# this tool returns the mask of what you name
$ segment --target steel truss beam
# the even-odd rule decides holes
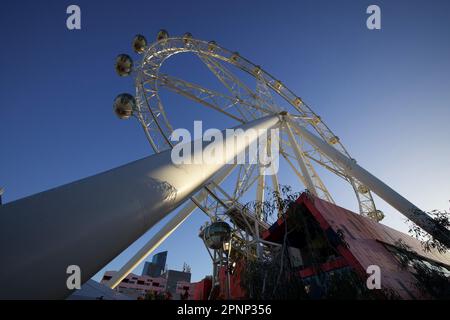
[[[167,150],[109,171],[0,206],[0,255],[2,259],[2,268],[0,268],[0,299],[63,299],[72,292],[67,286],[66,282],[69,275],[65,272],[69,266],[74,265],[80,267],[82,284],[89,279],[148,230],[202,188],[220,170],[229,165],[219,164],[173,164],[171,158],[171,151]],[[253,121],[236,128],[247,129],[269,129],[279,124],[279,116],[275,115]],[[248,139],[237,147],[234,154],[226,155],[224,163],[230,162],[235,156],[244,150],[258,138],[257,134],[253,139]],[[226,134],[222,142],[224,147],[228,140]],[[204,150],[194,150],[195,154]],[[203,145],[218,143],[214,141]]]
[[[106,285],[113,289],[131,272],[145,259],[168,237],[183,223],[208,195],[208,191],[204,188],[194,197],[194,201],[189,202],[173,217],[148,241],[120,268],[108,282]],[[224,171],[218,174],[211,184],[211,189],[215,189],[215,184],[220,184],[231,173],[235,166],[230,166],[222,170]]]
[[[448,247],[450,247],[450,231],[439,225],[429,216],[394,190],[366,170],[357,164],[355,160],[348,157],[335,149],[321,139],[310,132],[305,128],[294,123],[289,116],[286,116],[286,121],[289,121],[297,130],[300,135],[311,144],[317,147],[325,154],[332,159],[350,176],[360,181],[393,207],[417,225]]]

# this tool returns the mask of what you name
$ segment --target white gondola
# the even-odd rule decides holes
[[[334,136],[330,138],[329,141],[330,144],[333,145],[339,142],[339,137],[335,136]]]
[[[187,32],[183,35],[183,41],[185,44],[186,45],[190,44],[192,40],[193,37],[191,33]]]
[[[231,56],[231,60],[234,62],[237,62],[239,58],[239,54],[238,52],[234,52]]]
[[[301,105],[303,102],[301,99],[302,98],[296,97],[293,102],[296,107],[297,105],[297,107]]]
[[[260,66],[256,66],[253,71],[253,72],[256,76],[260,76],[262,72],[262,70]]]
[[[131,74],[133,67],[133,61],[129,55],[125,54],[121,54],[116,57],[115,67],[116,73],[120,76],[127,76]]]
[[[162,29],[158,32],[157,37],[157,41],[165,40],[165,39],[169,38],[169,35],[167,31],[163,29]]]
[[[277,91],[280,91],[283,86],[281,82],[278,80],[276,82],[275,80],[274,86]]]
[[[208,49],[210,52],[214,52],[215,51],[217,47],[217,43],[214,41],[209,41],[208,44]]]
[[[369,192],[369,189],[365,186],[361,184],[361,185],[358,186],[358,190],[360,193],[365,194]]]
[[[139,34],[134,37],[132,44],[133,49],[136,53],[140,54],[144,52],[147,46],[147,41],[145,37],[143,35]]]
[[[121,119],[126,119],[130,118],[133,114],[133,113],[136,108],[136,102],[134,97],[130,94],[126,93],[122,93],[117,96],[114,101],[113,105],[113,109],[116,115]]]
[[[219,249],[223,248],[224,243],[230,242],[231,234],[231,228],[228,223],[222,221],[218,221],[212,223],[204,228],[202,231],[201,236],[205,242],[208,248],[213,249]]]

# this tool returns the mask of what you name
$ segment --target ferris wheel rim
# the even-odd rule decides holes
[[[309,114],[317,119],[327,132],[332,134],[332,138],[338,138],[319,116],[298,96],[284,84],[265,70],[239,54],[223,47],[214,42],[214,50],[209,50],[210,42],[203,40],[191,38],[188,45],[183,37],[168,37],[168,38],[156,41],[147,47],[143,55],[142,63],[137,67],[136,88],[136,96],[142,95],[147,105],[148,110],[152,111],[148,103],[149,99],[146,91],[143,86],[143,78],[152,77],[155,79],[155,90],[154,95],[158,102],[160,110],[159,117],[152,114],[155,125],[156,123],[159,133],[166,142],[171,146],[169,139],[170,134],[173,130],[169,120],[165,114],[159,93],[159,81],[160,69],[166,60],[175,55],[183,53],[194,53],[217,59],[232,65],[252,76],[256,81],[261,80],[274,92],[283,99],[301,115],[306,113],[299,106],[303,106]],[[348,182],[352,185],[357,198],[361,213],[365,210],[365,206],[370,209],[365,211],[369,211],[377,212],[370,189],[362,193],[360,189],[365,187],[353,179],[347,177]],[[351,156],[339,139],[333,143],[334,147],[349,157]],[[322,138],[329,142],[322,132],[311,120],[309,124]],[[159,63],[153,64],[150,68],[155,72],[147,74],[145,69],[153,62],[152,59],[159,59]],[[148,138],[151,134],[147,126],[142,126]],[[165,132],[162,128],[161,124],[162,120],[169,131]],[[142,113],[142,105],[138,102],[138,113]],[[152,144],[152,146],[155,152],[160,152],[155,149]],[[227,53],[228,56],[219,53]],[[255,74],[255,70],[258,70],[258,74]],[[138,120],[142,123],[141,119]]]
[[[246,68],[241,64],[233,63],[230,59],[218,54],[215,54],[216,51],[212,52],[208,50],[196,50],[191,46],[176,47],[170,50],[165,49],[158,51],[152,53],[151,51],[158,45],[174,41],[178,41],[182,42],[184,41],[183,37],[170,37],[166,39],[153,42],[145,51],[143,59],[143,63],[139,65],[139,69],[142,70],[143,65],[147,64],[146,60],[149,60],[149,52],[153,56],[158,56],[161,52],[170,51],[170,53],[162,59],[160,64],[155,69],[158,73],[164,62],[171,57],[178,54],[187,53],[198,52],[231,64],[255,78],[256,80],[257,78],[253,72]],[[266,75],[266,77],[261,77],[269,86],[271,89],[281,97],[301,114],[302,112],[299,108],[299,106],[294,103],[284,95],[280,94],[280,91],[273,87],[270,83],[280,81],[264,69],[259,65],[257,65],[241,55],[215,43],[214,46],[230,54],[238,54],[240,60],[244,61],[255,68],[259,68],[261,72],[261,75]],[[333,132],[320,117],[310,107],[302,98],[297,95],[283,83],[282,88],[293,97],[301,99],[301,104],[307,108],[312,114],[319,117],[322,124],[331,132]],[[192,38],[190,41],[200,43],[207,46],[210,42],[204,40]],[[346,155],[350,157],[350,155],[343,144],[338,140],[336,144],[340,146]],[[316,126],[312,124],[310,125],[317,131]],[[135,80],[139,81],[140,77],[138,76]],[[143,95],[147,95],[144,91]],[[139,71],[140,74],[143,71]]]

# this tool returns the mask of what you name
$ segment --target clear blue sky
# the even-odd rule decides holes
[[[135,121],[121,122],[112,114],[112,101],[119,92],[133,91],[131,79],[120,79],[113,71],[114,58],[120,52],[131,52],[130,43],[135,33],[142,33],[152,41],[160,28],[165,28],[174,36],[188,31],[200,39],[215,40],[227,48],[237,51],[279,78],[313,107],[334,131],[358,162],[424,210],[448,209],[450,194],[450,1],[153,1],[78,1],[3,1],[0,13],[0,142],[0,184],[6,188],[4,200],[8,202],[124,164],[149,154],[150,150],[142,131]],[[168,251],[168,267],[180,269],[184,261],[191,265],[195,281],[211,271],[209,258],[196,232],[205,219],[198,211],[159,248]],[[82,9],[82,31],[70,31],[65,28],[66,6],[77,3]],[[365,25],[367,15],[365,11],[369,4],[378,4],[382,11],[382,31],[369,31]],[[388,215],[384,223],[405,231],[402,217],[380,200],[377,205]],[[151,231],[105,268],[111,270],[117,269],[153,232]],[[351,193],[342,194],[332,185],[333,192],[340,205],[354,209],[355,201]],[[181,124],[187,114],[174,113],[174,122]],[[196,72],[188,63],[179,65],[184,73]]]

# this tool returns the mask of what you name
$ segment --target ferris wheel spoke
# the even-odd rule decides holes
[[[286,161],[292,170],[302,182],[305,187],[307,185],[306,180],[302,174],[298,170],[291,160],[290,161],[291,156],[288,156],[285,151],[280,152],[280,153]],[[320,191],[318,195],[321,198],[334,203],[334,201],[326,188],[323,184],[315,184],[316,191],[318,190]]]
[[[279,112],[283,110],[279,107],[279,106],[275,104],[273,97],[267,84],[263,78],[259,76],[257,76],[256,81],[256,92],[258,99],[258,100],[261,104],[265,105],[269,108],[274,112]]]
[[[236,94],[236,92],[240,98],[241,94],[241,90],[245,92],[249,96],[253,95],[253,91],[237,77],[230,71],[221,63],[213,57],[200,53],[197,55],[200,59],[208,68],[218,79],[229,91]]]
[[[296,136],[291,128],[291,126],[286,120],[285,128],[288,135],[288,139],[290,148],[295,156],[295,160],[296,159],[306,183],[306,186],[314,194],[317,194],[319,197],[332,203],[334,203],[334,200],[315,169],[314,168],[309,159],[304,152],[303,145],[298,143]]]
[[[334,200],[320,177],[317,173],[306,154],[302,154],[305,156],[302,159],[304,164],[304,168],[310,177],[311,178],[311,182],[319,197],[332,203],[334,203]],[[299,172],[297,168],[293,163],[292,160],[298,161],[297,156],[289,152],[289,149],[284,148],[281,154],[288,163],[292,170],[293,169],[297,176],[301,179],[304,186],[307,186],[307,181],[302,173]]]
[[[318,159],[316,157],[310,156],[312,155],[308,152],[305,152],[305,157],[313,161],[319,165],[323,167],[329,171],[347,181],[348,181],[349,177],[339,168],[340,169],[337,169]]]
[[[340,152],[349,157],[351,157],[347,151],[340,141],[339,137],[334,134],[322,120],[322,119],[314,113],[303,118],[299,117],[291,117],[291,121],[294,125],[294,129],[298,134],[297,126],[303,127],[307,125],[311,125],[314,130],[318,133],[321,138]]]
[[[275,198],[278,201],[282,196],[280,189],[280,186],[278,177],[278,173],[273,173],[271,176],[272,185]],[[278,206],[278,213],[277,217],[279,218],[282,216],[283,212],[281,206]]]
[[[250,169],[250,165],[248,164],[243,164],[239,165],[239,171],[238,171],[235,185],[233,193],[233,199],[238,199],[242,186],[244,183],[244,181],[246,181],[249,169]]]
[[[260,171],[265,170],[259,166],[258,167],[259,172],[258,175],[257,180],[256,201],[256,209],[255,214],[257,218],[258,219],[262,220],[263,218],[263,209],[262,205],[265,200],[264,194],[266,181],[265,180],[265,176],[263,172]]]
[[[323,182],[319,175],[318,175],[316,171],[307,157],[305,155],[304,160],[304,161],[308,171],[309,171],[314,185],[317,191],[318,189],[319,191],[319,197],[332,203],[336,203],[335,202],[330,193]]]
[[[338,166],[326,156],[320,152],[321,151],[314,147],[312,149],[304,151],[306,157],[333,173],[346,180],[349,181],[349,177],[348,176],[343,169],[339,166]]]
[[[246,180],[239,191],[238,195],[238,199],[254,185],[258,179],[258,175],[259,176],[256,169],[258,166],[256,165],[252,165],[252,172]],[[255,172],[256,170],[256,174]]]
[[[244,107],[247,109],[258,109],[267,114],[270,110],[262,108],[257,105],[251,104],[238,98],[229,96],[223,94],[180,79],[166,75],[160,76],[160,85],[176,93],[184,96],[192,100],[223,113],[230,117],[243,123],[247,120],[240,107]],[[233,108],[236,109],[241,117],[240,117],[227,111]]]
[[[198,54],[201,61],[203,61],[208,68],[228,90],[232,95],[238,98],[242,101],[255,101],[256,94],[245,84],[222,64],[217,60],[207,55],[203,54]],[[253,120],[261,116],[262,115],[253,109],[246,109],[247,112]],[[259,105],[256,102],[255,105]]]
[[[376,209],[371,191],[363,184],[352,176],[350,176],[341,168],[336,169],[325,164],[317,159],[313,157],[308,157],[312,160],[316,162],[323,167],[334,173],[338,176],[350,183],[353,188],[358,201],[359,206],[361,214],[372,218],[377,221],[381,220],[380,219],[380,211]]]
[[[292,162],[290,159],[290,158],[286,153],[285,151],[280,151],[280,153],[289,165],[293,171],[301,181],[302,182],[304,186],[306,186],[306,182],[305,179],[302,174],[298,171],[296,167]]]
[[[303,149],[303,154],[309,159],[313,161],[331,172],[336,175],[349,182],[349,177],[345,173],[343,169],[337,166],[331,161],[316,149],[314,148],[309,150]],[[280,139],[284,149],[288,150],[292,148],[290,143],[284,139]],[[286,151],[285,155],[291,158],[295,160],[295,156],[287,152]]]
[[[236,199],[232,197],[218,184],[211,182],[211,189],[215,189],[213,192],[209,191],[209,195],[200,205],[201,210],[211,217],[219,218],[223,221],[228,220],[234,224],[238,223],[236,214],[240,215],[247,228],[240,229],[242,238],[246,238],[245,232],[249,234],[253,237],[255,236],[255,226],[257,225],[260,233],[268,228],[269,225],[265,222],[257,219],[255,213],[248,208],[246,208]],[[234,214],[229,213],[232,206],[237,210],[232,210]],[[222,194],[222,197],[218,194]]]
[[[270,173],[273,190],[273,191],[270,196],[275,197],[276,201],[280,200],[281,196],[279,181],[278,176],[278,168],[275,168],[273,162],[271,162],[270,165],[271,175]],[[268,150],[272,150],[272,144],[276,142],[272,141],[272,137],[270,135],[267,140],[267,146]],[[281,217],[283,213],[282,210],[281,206],[278,205],[278,211],[277,218]],[[279,142],[280,138],[279,140],[278,138],[278,144]]]
[[[238,176],[237,180],[238,182],[236,189],[234,191],[234,198],[236,199],[240,199],[240,198],[245,191],[253,184],[251,183],[249,184],[250,181],[252,181],[252,177],[256,174],[254,174],[256,166],[255,164],[243,164],[244,171],[242,175]]]
[[[360,182],[356,179],[347,175],[344,168],[337,165],[316,148],[315,147],[316,152],[321,155],[322,158],[328,158],[329,162],[333,164],[337,171],[341,173],[339,176],[345,176],[352,186],[355,192],[356,197],[357,197],[360,209],[360,213],[367,216],[376,218],[379,211],[377,210],[370,190]],[[339,139],[327,138],[322,137],[325,141],[347,157],[351,158],[346,150],[339,141]],[[295,122],[292,122],[295,130],[298,134],[299,127],[298,129],[299,124]],[[320,164],[322,164],[322,161],[316,161]],[[333,134],[327,136],[335,137]]]
[[[230,207],[235,209],[224,213],[227,218],[231,220],[232,223],[241,227],[237,228],[254,238],[257,233],[256,230],[259,229],[259,234],[263,231],[268,229],[269,225],[264,221],[257,218],[257,216],[253,210],[247,206],[242,205],[239,201],[232,197],[218,184],[214,184],[214,186],[230,203]],[[241,233],[242,238],[247,238],[245,234]],[[242,228],[243,224],[246,227]],[[258,227],[255,229],[256,225]]]
[[[306,183],[306,187],[312,194],[317,195],[317,192],[314,184],[312,180],[312,175],[305,163],[304,156],[302,151],[293,134],[289,121],[285,121],[285,130],[288,136],[289,142],[294,153],[296,159]]]
[[[229,207],[223,199],[220,199],[215,190],[214,191],[210,189],[205,188],[208,193],[207,197],[204,199],[202,204],[203,210],[208,216],[213,217],[223,214]]]
[[[182,90],[178,87],[166,86],[166,87],[171,89],[171,90],[188,98],[205,106],[220,112],[231,118],[240,122],[241,123],[246,123],[245,119],[239,117],[225,110],[232,108],[231,107],[235,105],[233,104],[228,104],[224,107],[218,106],[217,101],[214,101],[211,96],[208,97],[210,101],[201,98],[190,92]]]
[[[239,164],[239,169],[237,173],[237,177],[234,188],[233,195],[233,199],[236,199],[238,192],[238,191],[240,188],[243,180],[241,179],[242,175],[244,175],[247,168],[246,169],[245,164],[241,164],[240,166]]]
[[[201,86],[166,74],[162,74],[160,77],[160,84],[174,90],[178,89],[182,92],[190,93],[195,96],[201,100],[212,100],[219,106],[222,104],[221,101],[226,105],[223,109],[241,106],[250,109],[256,109],[260,111],[264,114],[268,114],[272,113],[270,109],[262,107],[257,104],[252,103],[252,101],[244,100],[237,96],[230,96]]]

